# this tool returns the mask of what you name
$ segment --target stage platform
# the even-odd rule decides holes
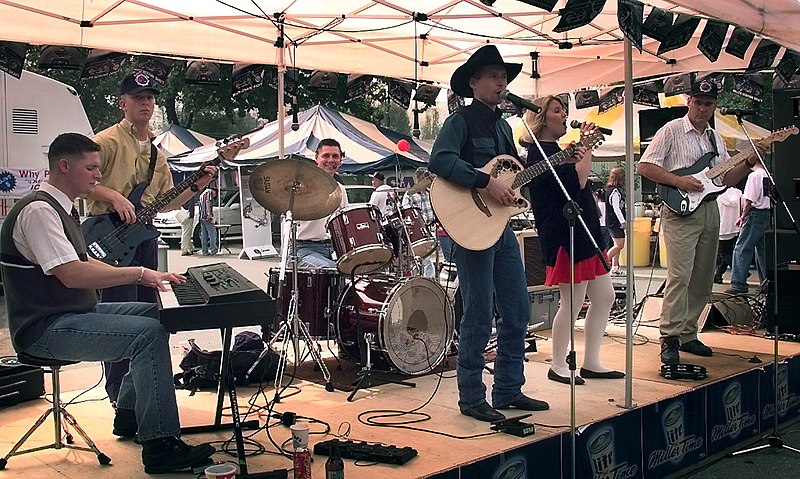
[[[633,408],[625,409],[625,380],[590,380],[576,388],[577,478],[664,478],[692,468],[707,458],[771,430],[775,410],[772,395],[772,340],[707,329],[700,338],[716,351],[712,358],[699,358],[683,353],[682,360],[708,367],[708,378],[701,381],[671,381],[659,377],[657,328],[644,320],[636,330],[633,367]],[[550,402],[551,410],[535,413],[524,421],[535,423],[535,434],[523,438],[502,433],[492,434],[489,425],[459,414],[455,379],[453,370],[414,378],[415,388],[386,384],[357,392],[354,402],[347,402],[348,391],[329,392],[315,382],[295,381],[273,411],[311,418],[311,444],[348,432],[348,439],[414,447],[419,454],[403,466],[345,461],[347,478],[473,478],[526,477],[549,478],[570,477],[570,387],[546,379],[551,350],[548,339],[537,340],[538,352],[527,354],[525,394]],[[145,476],[140,462],[141,448],[130,440],[120,440],[111,434],[113,411],[100,386],[79,397],[69,409],[113,463],[101,467],[93,454],[66,450],[38,452],[11,458],[4,473],[29,477],[99,478],[133,478]],[[790,421],[800,412],[800,351],[800,343],[780,342],[781,357],[778,410],[780,422]],[[0,411],[0,454],[4,455],[43,410],[46,401],[38,398]],[[186,426],[212,423],[216,393],[177,391],[182,425]],[[411,426],[433,432],[369,426],[359,423],[358,414],[384,409],[414,411],[430,415],[430,419]],[[278,455],[265,430],[245,433],[267,452],[246,457],[250,473],[291,468],[291,461]],[[64,396],[69,399],[101,380],[101,368],[95,364],[77,364],[62,371]],[[237,391],[242,415],[248,412],[248,403],[261,411],[248,413],[248,419],[258,418],[263,426],[267,421],[266,405],[275,395],[270,385],[261,394],[251,386]],[[602,352],[604,361],[613,368],[624,369],[624,328],[609,325]],[[226,441],[231,433],[219,432],[185,436],[188,442]],[[290,438],[290,429],[271,420],[270,436],[278,445]],[[314,456],[313,477],[324,477],[325,456]],[[53,437],[49,423],[34,437],[42,443]],[[236,459],[220,451],[214,457],[218,462]],[[582,358],[582,333],[577,332],[578,358]],[[177,345],[173,350],[176,370],[182,352]],[[490,385],[492,378],[487,371],[483,379]],[[247,445],[249,452],[256,452],[257,446]],[[188,477],[186,473],[161,477]],[[404,416],[403,420],[413,420],[420,416]],[[331,433],[325,436],[326,423]]]

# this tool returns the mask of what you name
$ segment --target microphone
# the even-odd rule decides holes
[[[721,107],[719,109],[720,114],[725,115],[745,116],[748,115],[757,115],[757,110],[751,109],[740,109]]]
[[[503,99],[508,101],[514,105],[522,109],[527,109],[535,113],[539,113],[542,109],[542,108],[527,100],[511,93],[507,90],[503,90],[500,95]]]
[[[296,104],[293,108],[292,119],[291,130],[294,131],[298,131],[300,126],[299,123],[297,109]]]
[[[612,135],[612,130],[608,128],[599,126],[596,126],[597,130],[601,132],[602,134],[607,135]],[[571,127],[575,129],[579,129],[583,124],[583,123],[577,120],[572,120],[570,124]]]

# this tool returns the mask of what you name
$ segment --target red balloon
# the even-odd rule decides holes
[[[410,146],[409,142],[405,139],[401,139],[397,142],[397,146],[399,150],[403,152],[407,152],[410,148]]]

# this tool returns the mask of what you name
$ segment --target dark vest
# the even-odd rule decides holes
[[[45,201],[53,207],[61,219],[67,238],[74,247],[81,261],[87,261],[86,245],[79,226],[52,196],[42,191],[37,191],[26,196],[13,206],[3,224],[0,233],[0,255],[9,325],[12,343],[16,351],[22,351],[36,340],[59,315],[70,312],[77,313],[84,313],[92,310],[98,302],[95,290],[66,288],[60,280],[53,275],[45,275],[40,265],[28,261],[15,247],[13,239],[13,229],[20,212],[25,206],[34,201]]]
[[[611,194],[615,191],[619,192],[620,196],[620,208],[624,216],[626,214],[625,197],[621,189],[615,188],[611,188],[607,190],[607,192],[605,205],[606,211],[605,211],[606,227],[621,228],[621,224],[614,211],[613,206],[610,200]]]

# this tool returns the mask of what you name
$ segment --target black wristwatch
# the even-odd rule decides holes
[[[190,188],[191,191],[196,192],[199,190],[198,186],[194,183],[192,183],[189,188]]]

